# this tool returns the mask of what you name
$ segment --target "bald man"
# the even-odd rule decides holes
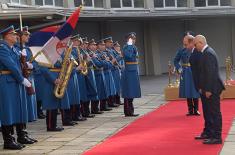
[[[200,94],[201,92],[201,97],[205,122],[205,127],[206,135],[202,135],[198,137],[194,137],[197,139],[205,139],[202,144],[222,144],[221,131],[222,133],[222,117],[220,109],[220,96],[221,92],[225,89],[222,81],[219,74],[219,69],[217,56],[214,50],[209,46],[207,44],[206,38],[202,35],[197,35],[194,40],[194,44],[196,49],[201,52],[202,52],[201,61],[200,59],[199,90]]]

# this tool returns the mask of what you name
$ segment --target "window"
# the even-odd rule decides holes
[[[63,0],[35,0],[35,5],[37,5],[44,6],[42,5],[56,6],[63,7],[64,3],[63,5]]]
[[[215,6],[230,6],[231,4],[231,0],[195,0],[195,7],[200,7]]]
[[[103,0],[74,0],[74,3],[76,7],[81,6],[79,5],[84,4],[85,7],[89,7],[102,8],[104,7]]]
[[[10,2],[12,3],[19,4],[27,5],[27,0],[11,0]]]
[[[111,0],[111,8],[144,8],[144,1],[146,0]]]
[[[154,7],[157,8],[172,7],[187,7],[187,0],[154,0]]]
[[[120,1],[116,0],[111,0],[111,8],[121,8],[121,4]]]

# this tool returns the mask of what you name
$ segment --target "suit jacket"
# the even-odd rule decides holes
[[[202,53],[198,51],[195,49],[194,49],[191,55],[189,60],[191,67],[193,78],[194,84],[197,91],[199,90],[199,80],[200,76],[199,78],[200,72],[200,61],[202,54]]]
[[[208,46],[204,51],[202,54],[202,55],[200,63],[200,71],[199,88],[202,89],[203,92],[208,91],[215,94],[220,94],[225,88],[219,74],[219,69],[217,56],[215,52],[212,48]]]

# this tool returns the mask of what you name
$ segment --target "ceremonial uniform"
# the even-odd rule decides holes
[[[45,79],[44,88],[44,90],[48,90],[43,92],[42,108],[46,110],[47,110],[46,115],[47,131],[59,131],[63,130],[63,128],[57,127],[57,109],[70,109],[69,98],[68,99],[67,89],[65,92],[64,97],[60,99],[58,98],[54,95],[55,81],[59,76],[59,74],[61,70],[60,65],[56,65],[55,63],[55,68],[51,68],[51,69],[45,67],[41,67],[41,71]]]
[[[36,120],[37,118],[37,107],[36,98],[36,94],[34,94],[30,95],[26,93],[27,101],[28,117],[28,121],[31,122]],[[29,47],[28,47],[24,45],[23,48],[26,52],[26,61],[29,62],[32,57],[32,52]],[[35,89],[35,85],[33,71],[32,71],[28,79],[29,79],[32,84],[33,89]],[[16,46],[15,47],[19,52],[20,53],[21,51],[19,43],[18,43],[14,45]],[[33,68],[37,67],[37,63],[35,61],[31,64],[33,64]]]
[[[111,87],[109,87],[110,89],[110,93],[108,101],[108,105],[111,107],[116,107],[120,105],[116,104],[115,99],[116,99],[115,96],[117,94],[117,90],[116,86],[117,84],[117,87],[119,82],[118,82],[120,78],[120,74],[118,74],[119,71],[118,70],[113,63],[114,59],[115,59],[113,55],[113,51],[112,47],[113,42],[112,37],[108,37],[104,39],[103,39],[105,43],[106,47],[105,53],[106,57],[108,57],[112,65],[110,69],[111,70],[112,78],[112,83],[113,84],[109,83]]]
[[[101,49],[98,49],[96,52],[96,54],[97,58],[94,58],[93,62],[94,62],[96,66],[95,69],[95,77],[97,85],[98,97],[99,95],[100,109],[102,111],[107,111],[112,110],[107,107],[107,102],[108,96],[107,91],[107,84],[106,86],[104,71],[106,67],[107,69],[107,65],[109,65],[109,64],[103,57]],[[101,40],[97,43],[100,46],[105,46],[104,42],[105,41]],[[96,110],[99,108],[97,107],[95,108],[97,108]]]
[[[15,42],[17,41],[16,37],[16,33],[13,26],[10,26],[0,32],[4,40],[0,42],[0,100],[0,118],[2,126],[2,133],[4,141],[4,149],[21,149],[25,146],[15,142],[14,138],[10,135],[13,130],[13,126],[11,125],[15,125],[18,127],[17,133],[17,137],[18,135],[17,141],[21,143],[26,143],[30,141],[25,135],[23,128],[19,127],[23,124],[28,122],[28,117],[27,102],[25,86],[31,86],[30,82],[22,76],[21,66],[20,61],[20,53],[10,44],[14,41]],[[8,34],[9,37],[5,39]]]
[[[133,43],[131,39],[134,38],[135,38],[135,33],[129,33],[126,38],[127,38],[128,42],[123,47],[123,56],[125,63],[125,68],[122,75],[121,80],[122,96],[124,99],[124,110],[125,116],[138,116],[134,114],[133,98],[140,98],[141,96],[140,81],[139,77],[138,58],[138,52],[137,48]]]
[[[176,68],[177,71],[181,73],[180,78],[179,97],[182,98],[187,98],[188,110],[188,115],[198,114],[198,99],[200,96],[198,92],[195,88],[191,68],[191,66],[189,62],[190,57],[192,53],[192,52],[185,48],[178,50],[176,55],[174,59],[174,64]]]

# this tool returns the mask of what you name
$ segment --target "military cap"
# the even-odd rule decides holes
[[[10,26],[0,31],[0,35],[4,36],[10,33],[12,33],[16,34],[15,30],[13,25]]]
[[[28,26],[24,26],[23,28],[22,26],[22,34],[26,35],[30,35],[30,32],[28,30]],[[15,30],[19,35],[20,33],[20,28],[19,28]]]
[[[105,38],[102,40],[106,43],[107,42],[113,42],[112,37],[110,36]]]
[[[125,37],[126,39],[131,38],[136,38],[136,33],[135,32],[132,32],[128,33]]]
[[[105,45],[103,38],[101,41],[100,39],[97,43],[97,45]]]
[[[96,43],[94,39],[92,39],[87,43],[90,45],[96,45]]]
[[[80,34],[77,34],[73,35],[69,38],[72,40],[79,40],[82,44],[83,42],[83,40],[80,36]]]
[[[190,35],[195,36],[195,33],[192,31],[185,31],[184,34],[184,38],[186,35]]]
[[[89,42],[88,43],[88,39],[89,38],[85,37],[83,38],[82,39],[83,43],[84,43],[88,44]]]
[[[116,42],[114,42],[113,46],[115,46],[116,48],[116,46],[120,47],[120,45],[117,40]]]

